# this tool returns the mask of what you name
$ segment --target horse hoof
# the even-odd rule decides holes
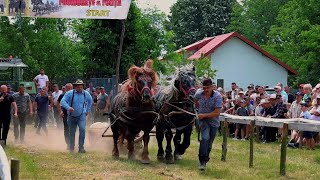
[[[172,156],[168,157],[165,157],[165,160],[166,164],[174,164],[174,160]]]
[[[131,160],[135,160],[135,155],[133,154],[128,154],[128,159]]]
[[[164,155],[157,155],[158,162],[159,161],[163,161],[164,159]]]

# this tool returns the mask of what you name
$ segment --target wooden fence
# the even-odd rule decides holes
[[[226,114],[222,113],[220,117],[220,121],[223,122],[221,127],[223,135],[222,153],[221,157],[221,161],[226,161],[227,151],[227,141],[228,123],[232,123],[249,124],[251,125],[250,130],[250,144],[249,163],[249,167],[252,168],[253,166],[253,161],[254,139],[254,126],[260,126],[271,127],[282,128],[283,133],[281,143],[280,166],[280,175],[284,176],[286,173],[286,162],[287,142],[288,130],[311,131],[316,132],[320,132],[320,121],[311,120],[299,118],[293,119],[281,119],[269,118],[253,116],[238,116]]]

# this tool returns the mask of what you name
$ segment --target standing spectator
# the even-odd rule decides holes
[[[0,88],[0,140],[3,140],[5,145],[6,145],[7,136],[9,131],[10,124],[11,118],[11,106],[15,107],[14,108],[14,118],[17,118],[17,107],[16,102],[15,102],[13,97],[7,93],[7,87],[6,85],[2,85]]]
[[[18,111],[18,118],[14,120],[14,130],[15,142],[17,143],[20,137],[20,142],[23,143],[24,143],[25,130],[26,124],[26,117],[28,114],[28,109],[31,117],[33,113],[32,105],[32,101],[31,103],[30,97],[28,93],[25,93],[25,88],[23,84],[21,84],[19,88],[19,92],[18,92],[13,95],[15,101],[17,105]],[[19,127],[20,125],[20,129]]]
[[[287,100],[286,96],[282,94],[282,91],[281,86],[275,86],[274,89],[276,94],[281,96],[283,104],[284,103],[288,102],[287,101]]]
[[[90,117],[92,123],[96,122],[95,121],[95,119],[98,119],[96,112],[98,97],[97,93],[95,92],[97,91],[93,91],[92,94],[93,103],[91,108]]]
[[[303,97],[303,101],[306,101],[306,99],[311,98],[311,102],[312,100],[312,94],[311,96],[312,89],[312,85],[310,84],[306,84],[303,86],[303,90],[304,96]]]
[[[57,127],[60,128],[61,128],[62,124],[62,122],[60,118],[60,114],[59,109],[61,107],[58,107],[58,100],[59,96],[63,93],[62,92],[59,88],[58,84],[54,84],[53,89],[54,87],[54,92],[52,94],[53,104],[53,108],[54,118],[51,120],[53,120],[52,125],[53,123],[54,127],[56,122]],[[55,123],[54,120],[56,121]]]
[[[313,132],[308,131],[304,131],[303,134],[303,138],[306,140],[304,140],[306,145],[308,149],[313,149],[314,151],[315,147],[315,142],[313,136]],[[308,110],[309,104],[304,102],[302,102],[301,114],[301,118],[307,119],[311,119],[311,115]]]
[[[43,130],[48,137],[48,132],[46,127],[47,119],[48,121],[49,109],[49,105],[51,109],[53,105],[53,101],[52,98],[47,92],[47,88],[45,87],[40,90],[40,94],[37,95],[34,102],[34,106],[37,111],[38,121],[36,133],[39,135],[40,135],[40,130],[43,129]]]
[[[89,84],[89,87],[85,90],[89,92],[92,97],[93,91],[94,91],[97,89],[93,87],[93,83],[91,81]]]
[[[282,83],[279,83],[276,85],[281,87],[281,92],[280,93],[285,99],[284,103],[287,103],[288,101],[288,95],[285,91]]]
[[[43,87],[49,88],[49,79],[47,75],[45,75],[45,73],[43,69],[41,69],[40,72],[40,74],[38,75],[33,79],[36,85],[37,89],[37,92],[38,94]]]
[[[288,101],[287,102],[291,104],[292,104],[295,99],[295,96],[290,93],[290,89],[287,85],[284,89],[285,93],[286,92],[288,96]]]
[[[299,90],[302,94],[304,91],[303,90],[304,84],[300,84],[299,86]]]
[[[318,83],[315,87],[312,93],[313,105],[317,104],[316,103],[316,99],[318,95],[319,97],[320,93],[320,83]]]
[[[238,94],[237,91],[237,86],[235,82],[234,81],[231,85],[231,91],[229,92],[232,105],[233,107],[235,103],[234,101],[235,101]]]
[[[99,90],[100,88],[100,95],[98,95],[97,99],[96,112],[98,117],[98,121],[102,121],[103,119],[103,113],[107,112],[107,104],[108,96],[105,92],[105,91],[104,87],[100,87]],[[97,122],[97,120],[94,121]]]
[[[98,97],[100,94],[100,87],[96,87],[95,90],[97,94]]]
[[[265,92],[264,87],[260,86],[259,85],[257,92],[259,94],[261,99],[265,99],[269,98],[269,95]]]
[[[287,105],[283,102],[282,98],[284,97],[280,95],[277,95],[276,97],[277,101],[276,108],[276,113],[272,116],[270,117],[273,118],[277,118],[282,119],[286,118],[286,113],[288,112],[287,107]],[[278,131],[277,136],[278,134],[278,138],[280,138],[282,133],[282,128],[279,128]]]
[[[62,93],[63,95],[66,91],[66,90],[65,86],[62,86],[61,91],[62,89]]]
[[[69,137],[70,133],[69,128],[67,121],[68,117],[68,110],[62,107],[60,103],[65,94],[67,92],[73,89],[73,87],[71,83],[67,83],[65,86],[66,90],[66,92],[65,92],[60,95],[57,101],[57,106],[61,117],[63,118],[64,132],[65,141],[67,145],[67,150],[71,150],[68,148],[70,148]]]
[[[85,134],[86,121],[86,117],[89,113],[92,105],[92,98],[88,91],[86,91],[82,88],[84,88],[84,84],[82,80],[78,80],[73,84],[75,88],[75,89],[66,93],[62,99],[61,104],[63,108],[68,110],[68,123],[70,130],[70,152],[74,152],[75,140],[75,136],[77,125],[79,128],[79,153],[84,153],[86,152],[84,148]]]
[[[203,88],[198,90],[195,95],[195,100],[197,104],[199,104],[198,112],[198,117],[201,137],[199,151],[199,159],[200,163],[199,170],[205,170],[206,164],[209,160],[209,156],[211,151],[213,142],[218,128],[220,124],[219,117],[222,105],[222,98],[219,92],[213,90],[213,84],[211,79],[207,79],[205,78],[202,82]]]

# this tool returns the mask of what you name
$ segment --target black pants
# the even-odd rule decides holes
[[[9,130],[10,125],[11,115],[7,116],[0,115],[0,139],[5,141],[5,145],[6,143],[7,137]]]
[[[67,121],[68,117],[67,114],[64,114],[63,120],[64,130],[64,135],[66,144],[69,146],[70,142],[69,138],[70,136],[69,131],[70,133],[69,127]]]
[[[273,142],[277,141],[277,135],[278,129],[274,127],[263,127],[262,132],[263,130],[264,137],[263,139],[268,142]]]
[[[20,136],[20,141],[24,141],[25,132],[26,122],[26,118],[27,114],[25,113],[18,113],[18,118],[13,120],[14,126],[14,132],[15,140],[18,140]],[[20,125],[20,129],[19,127]]]
[[[175,135],[173,139],[174,145],[175,145],[175,149],[174,154],[178,154],[183,155],[188,147],[190,146],[190,139],[192,131],[192,124],[189,124],[187,127],[181,130],[177,130]],[[181,144],[181,141],[182,136],[183,134],[183,140]]]

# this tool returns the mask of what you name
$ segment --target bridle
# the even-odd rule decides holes
[[[195,87],[189,87],[189,89],[185,90],[182,85],[181,77],[183,76],[187,76],[186,75],[182,73],[180,76],[179,81],[180,81],[179,86],[180,91],[182,91],[186,99],[187,98],[188,98],[189,93],[194,90],[195,91],[196,90]]]

